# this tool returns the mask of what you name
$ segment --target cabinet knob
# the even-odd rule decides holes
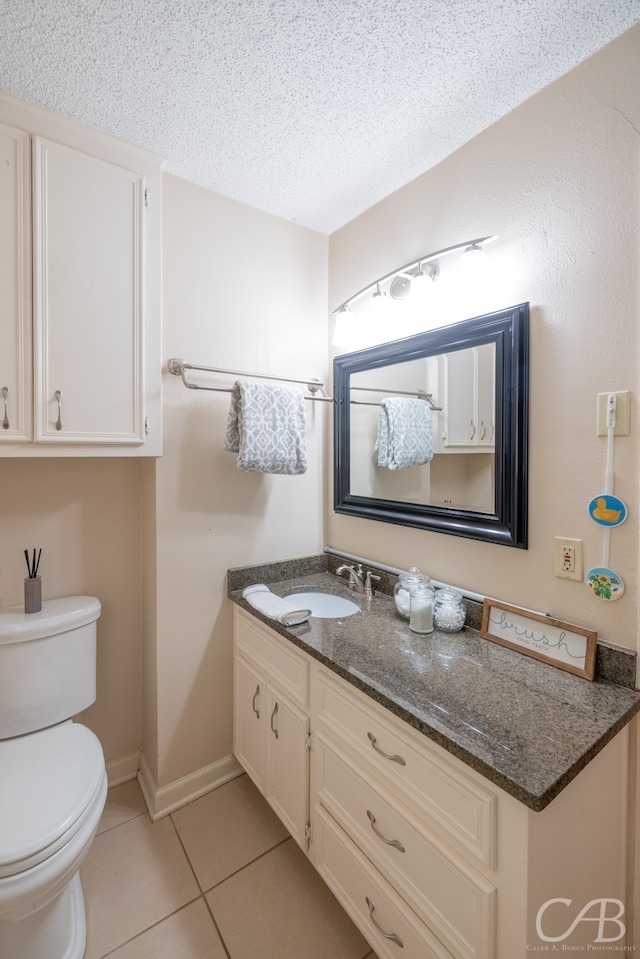
[[[60,390],[55,390],[55,398],[57,402],[58,410],[58,415],[55,427],[57,431],[62,431],[61,410],[61,398],[62,394]]]
[[[476,432],[476,428],[475,424],[473,420],[470,420],[471,431],[470,440],[474,440]]]
[[[9,391],[6,386],[1,389],[4,403],[4,418],[2,424],[3,429],[8,430],[10,426],[8,415],[8,399]]]
[[[252,708],[258,720],[260,717],[260,712],[256,705],[256,701],[258,697],[260,692],[260,687],[258,683],[255,691],[252,702]]]

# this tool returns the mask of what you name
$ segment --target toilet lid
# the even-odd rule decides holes
[[[0,876],[10,875],[36,864],[46,858],[69,838],[81,824],[84,813],[100,790],[105,774],[104,758],[98,738],[87,728],[79,724],[69,722],[13,739],[0,741]]]

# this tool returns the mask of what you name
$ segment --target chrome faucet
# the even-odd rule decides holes
[[[374,574],[370,571],[364,572],[362,564],[358,564],[357,569],[352,566],[343,564],[336,569],[336,576],[347,572],[348,578],[348,587],[358,593],[369,597],[373,596],[374,590],[372,584],[372,580],[380,580],[381,577]]]

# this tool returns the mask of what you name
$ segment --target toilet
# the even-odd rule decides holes
[[[83,895],[78,871],[95,835],[106,800],[107,779],[102,746],[92,731],[70,719],[96,700],[96,625],[102,607],[95,597],[75,596],[42,602],[41,612],[26,615],[22,606],[0,608],[0,958],[5,959],[81,959],[85,951],[86,929]]]

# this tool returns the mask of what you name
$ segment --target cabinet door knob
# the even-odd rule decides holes
[[[61,410],[61,398],[62,394],[60,390],[55,390],[55,398],[57,402],[58,410],[58,415],[55,427],[57,431],[62,431]]]
[[[390,755],[385,753],[376,745],[377,741],[375,736],[371,732],[367,732],[367,736],[371,743],[373,749],[384,758],[404,766],[406,765],[405,759],[399,755]]]
[[[476,431],[476,427],[473,421],[474,420],[470,420],[471,432],[470,438],[472,441],[475,437]]]
[[[271,729],[274,735],[277,740],[279,738],[279,734],[278,730],[274,727],[274,719],[278,712],[278,703],[276,702],[273,709],[271,716],[270,723]]]
[[[367,895],[365,898],[369,911],[370,918],[375,927],[383,937],[396,943],[401,948],[405,947],[399,936],[395,933],[386,933],[374,917],[375,906]]]
[[[405,853],[405,848],[401,842],[395,839],[391,840],[387,839],[379,830],[376,826],[376,820],[374,815],[371,811],[367,809],[367,815],[370,821],[371,828],[375,835],[385,843],[395,848],[401,853]]]
[[[4,403],[4,418],[2,424],[3,429],[8,430],[10,427],[8,416],[8,404],[7,399],[10,392],[6,386],[1,389]]]
[[[252,708],[258,720],[260,717],[260,712],[256,705],[256,701],[258,696],[260,692],[260,687],[258,683],[255,691],[252,702]]]

